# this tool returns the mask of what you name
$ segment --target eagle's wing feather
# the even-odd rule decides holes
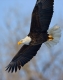
[[[37,0],[37,2],[32,13],[31,27],[30,32],[46,32],[48,30],[49,26],[53,13],[53,4],[54,0]]]
[[[6,71],[7,69],[9,73],[11,71],[12,73],[15,69],[15,73],[17,71],[17,67],[20,71],[21,66],[25,66],[23,65],[25,64],[33,58],[33,55],[34,57],[41,46],[41,44],[37,45],[24,45],[15,56],[10,63],[6,68]]]

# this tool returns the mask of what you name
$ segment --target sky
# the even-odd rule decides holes
[[[5,38],[5,34],[3,33],[6,32],[7,33],[6,26],[5,26],[5,23],[7,19],[6,18],[10,18],[11,21],[13,19],[13,22],[11,22],[12,29],[15,28],[16,25],[16,17],[15,17],[17,13],[16,14],[10,14],[10,12],[13,12],[13,10],[17,9],[19,13],[19,17],[23,23],[23,18],[26,17],[28,15],[30,16],[30,21],[31,21],[31,13],[32,13],[34,7],[36,2],[36,0],[0,0],[0,37],[1,37],[1,39],[0,39],[0,44],[3,41],[1,40],[3,36]],[[50,24],[50,27],[54,26],[55,24],[59,24],[59,18],[60,20],[63,20],[63,0],[56,0],[54,1],[54,13]],[[29,30],[28,28],[26,29],[28,33]],[[44,61],[45,60],[44,57],[42,57]],[[46,53],[46,58],[48,58]],[[29,23],[29,27],[30,27],[30,23]],[[44,54],[41,55],[44,56]],[[42,50],[44,50],[41,48]],[[40,63],[38,63],[39,65]],[[9,17],[9,16],[11,16]],[[5,31],[3,32],[3,31]],[[43,52],[44,53],[44,51]],[[23,16],[24,15],[24,16]],[[63,23],[62,24],[63,24]],[[61,27],[61,26],[60,26]],[[62,37],[63,38],[63,37]],[[57,49],[56,49],[57,50]]]
[[[11,23],[10,23],[12,30],[16,27],[17,23],[16,25],[17,17],[16,19],[17,15],[17,14],[20,16],[18,17],[21,21],[22,26],[23,25],[23,21],[25,17],[30,16],[30,21],[28,27],[29,28],[24,28],[25,31],[26,29],[26,33],[28,33],[30,28],[31,16],[32,12],[36,2],[36,0],[26,0],[28,1],[22,0],[24,1],[18,0],[0,0],[0,33],[1,31],[0,37],[4,36],[2,37],[4,37],[5,32],[7,35],[7,32],[5,23],[10,17],[10,21]],[[54,0],[54,11],[52,19],[50,25],[50,27],[54,26],[55,24],[59,24],[59,21],[60,19],[63,20],[63,7],[62,9],[63,5],[63,0]],[[11,12],[13,12],[14,9],[16,13],[16,9],[18,10],[18,14],[17,12],[16,14]],[[12,22],[11,21],[12,19]]]
[[[8,11],[9,13],[9,8],[13,8],[11,9],[16,8],[18,8],[20,11],[21,9],[21,11],[24,15],[29,14],[31,15],[33,9],[36,2],[36,0],[26,0],[28,1],[22,0],[24,1],[16,0],[0,0],[0,26],[3,26],[4,24],[3,25],[5,16],[7,13]],[[54,13],[52,21],[52,23],[55,23],[53,24],[57,23],[59,17],[63,18],[63,8],[62,10],[63,5],[63,1],[61,0],[55,0],[54,9]]]
[[[24,1],[18,0],[0,0],[0,28],[2,32],[3,30],[6,31],[6,30],[5,23],[7,18],[11,18],[9,19],[12,20],[13,18],[13,22],[11,24],[12,28],[16,26],[16,17],[15,19],[16,14],[11,14],[12,11],[16,9],[18,10],[19,14],[19,16],[22,22],[23,22],[23,18],[25,18],[27,14],[28,15],[30,16],[30,21],[31,23],[31,15],[36,2],[36,0],[26,0],[28,1],[22,0]],[[60,18],[62,21],[63,17],[63,8],[62,10],[63,5],[63,1],[61,0],[54,0],[54,12],[50,25],[51,27],[55,25],[56,24],[58,24]],[[30,26],[30,22],[29,24],[29,26]],[[26,30],[29,31],[29,29]],[[2,36],[1,34],[0,36]],[[23,17],[23,15],[24,15],[24,16]],[[11,17],[9,17],[9,16],[10,16]],[[6,32],[6,33],[7,33],[8,32]],[[29,27],[29,28],[30,28],[30,27]]]
[[[0,34],[1,32],[0,37],[1,37],[5,36],[4,33],[6,32],[7,34],[7,32],[6,28],[5,23],[8,17],[9,19],[10,18],[11,21],[13,18],[13,22],[11,22],[10,26],[11,24],[12,28],[15,28],[16,24],[16,20],[15,15],[17,14],[9,14],[14,11],[13,10],[17,9],[19,13],[19,17],[23,23],[23,18],[27,16],[25,15],[29,15],[30,16],[30,20],[31,22],[31,15],[36,2],[36,0],[25,0],[27,1],[23,0],[0,0]],[[54,12],[50,25],[51,27],[55,25],[56,24],[58,24],[60,18],[62,21],[63,17],[63,0],[54,0]],[[27,27],[27,29],[25,28],[28,33],[29,29]],[[29,24],[29,28],[30,28],[30,23]],[[23,15],[24,15],[24,16],[23,17]],[[11,17],[9,17],[9,16],[10,16]],[[4,32],[3,33],[3,31],[4,31]],[[3,35],[4,36],[2,36],[2,35]],[[5,38],[6,37],[4,37],[4,38]],[[1,41],[1,40],[0,39],[0,41]]]

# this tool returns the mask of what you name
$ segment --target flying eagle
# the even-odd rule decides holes
[[[37,1],[32,13],[31,25],[29,34],[23,39],[22,39],[17,43],[19,44],[23,44],[22,48],[21,48],[9,64],[6,68],[6,71],[7,69],[9,73],[11,71],[12,73],[15,69],[15,73],[16,72],[18,68],[20,71],[22,65],[22,68],[26,63],[32,59],[34,55],[35,56],[37,53],[37,52],[40,48],[42,44],[43,43],[44,43],[49,46],[51,46],[57,43],[58,43],[60,36],[60,28],[58,26],[54,26],[52,29],[48,30],[50,22],[51,22],[51,20],[53,13],[53,6],[54,0],[37,0]]]

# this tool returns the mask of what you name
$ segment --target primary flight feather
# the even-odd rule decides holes
[[[51,21],[51,19],[53,14],[53,3],[54,3],[54,0],[37,0],[35,7],[34,8],[32,13],[32,19],[31,19],[31,27],[30,27],[30,31],[29,34],[23,39],[18,42],[18,44],[23,44],[22,48],[18,51],[18,53],[15,55],[15,57],[12,59],[12,61],[9,63],[9,65],[6,67],[6,70],[8,70],[9,73],[10,71],[13,72],[15,70],[15,73],[17,71],[18,68],[20,70],[21,69],[21,66],[23,66],[34,57],[33,56],[35,56],[37,52],[40,48],[42,44],[42,43],[46,42],[45,44],[48,43],[47,41],[51,41],[52,42],[54,40],[55,37],[52,34],[54,34],[53,31],[56,29],[56,32],[57,32],[57,30],[59,30],[59,27],[56,29],[56,27],[54,28],[54,30],[51,29],[52,34],[49,33],[48,35],[47,29],[48,31],[49,25]],[[60,37],[60,36],[58,36],[58,34],[56,33],[57,35],[56,37],[58,37],[58,42]],[[60,32],[59,35],[60,35]],[[50,31],[49,31],[50,32]]]

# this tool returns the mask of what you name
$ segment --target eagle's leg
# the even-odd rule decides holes
[[[52,35],[49,34],[48,36],[48,40],[51,41],[54,39]]]

